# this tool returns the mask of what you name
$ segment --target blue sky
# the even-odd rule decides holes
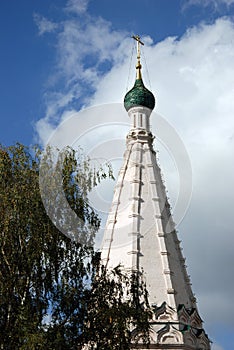
[[[214,343],[213,350],[229,350],[234,347],[233,300],[234,281],[232,267],[234,263],[233,246],[233,194],[234,118],[234,0],[127,0],[123,1],[103,0],[1,0],[0,5],[0,85],[1,117],[0,142],[7,146],[18,141],[28,145],[38,142],[44,145],[51,132],[72,113],[78,112],[81,108],[108,103],[121,103],[128,84],[129,88],[134,80],[134,61],[131,66],[130,83],[128,77],[132,45],[131,34],[140,34],[145,42],[144,52],[148,68],[151,85],[157,99],[157,111],[167,118],[180,135],[187,148],[193,168],[193,194],[191,204],[179,229],[181,233],[190,272],[206,329]],[[174,170],[162,160],[169,189],[173,192],[173,181],[170,177]],[[147,70],[142,70],[147,87]],[[157,134],[157,126],[152,122],[153,129]]]

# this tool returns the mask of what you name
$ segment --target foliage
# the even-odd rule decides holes
[[[100,274],[94,278],[91,291],[92,295],[88,305],[87,320],[84,331],[84,343],[88,344],[87,349],[110,350],[126,350],[131,348],[130,344],[139,340],[147,344],[149,343],[149,331],[150,329],[149,320],[152,316],[147,297],[147,291],[142,276],[134,273],[130,275],[124,272],[122,268],[118,266],[111,271],[106,270],[102,265]],[[132,333],[133,329],[140,338],[133,341]]]
[[[111,275],[100,264],[100,256],[92,249],[92,242],[100,224],[99,218],[88,202],[87,196],[92,187],[107,176],[113,177],[110,168],[91,169],[89,160],[68,147],[62,154],[58,153],[56,164],[54,164],[54,154],[49,148],[43,156],[39,148],[35,148],[33,154],[23,145],[17,144],[16,146],[0,148],[0,318],[0,348],[21,350],[44,349],[78,349],[88,343],[90,349],[128,349],[132,326],[137,327],[146,337],[149,328],[147,298],[144,285],[134,276],[129,277],[116,268]],[[75,222],[68,217],[71,209],[80,220]],[[65,235],[57,228],[62,225],[70,233]],[[64,198],[61,192],[61,182],[63,191],[69,206],[64,205]],[[40,197],[44,190],[43,202]],[[57,174],[63,174],[61,179]]]

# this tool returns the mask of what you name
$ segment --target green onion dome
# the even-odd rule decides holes
[[[141,77],[137,77],[133,88],[125,95],[124,102],[124,106],[127,111],[131,108],[137,106],[143,106],[153,110],[155,106],[155,100],[154,96],[151,91],[150,91],[145,87]]]

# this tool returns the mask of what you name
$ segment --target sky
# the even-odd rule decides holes
[[[233,207],[234,197],[233,183],[234,173],[233,159],[234,155],[234,0],[90,0],[0,0],[0,95],[1,117],[0,142],[6,146],[19,142],[28,145],[36,143],[44,145],[52,134],[71,145],[81,144],[85,150],[91,154],[95,148],[108,149],[107,160],[114,160],[116,169],[121,163],[121,155],[124,149],[124,139],[128,129],[128,117],[122,106],[124,95],[134,82],[136,51],[131,38],[132,34],[139,34],[144,42],[142,58],[143,78],[146,86],[152,89],[157,101],[155,112],[164,120],[182,142],[187,153],[192,171],[192,183],[191,200],[178,226],[178,230],[192,283],[205,329],[213,343],[212,350],[229,350],[234,348],[234,305],[233,301],[234,279],[233,267],[234,263]],[[178,179],[178,156],[172,148],[168,150],[167,140],[163,139],[155,147],[160,150],[159,157],[171,201],[175,208],[179,184],[182,188],[186,178],[186,172]],[[78,122],[78,127],[65,133],[60,127],[75,117]],[[108,196],[102,200],[109,205],[113,186],[108,184],[99,196]],[[151,117],[152,129],[156,136],[161,133],[156,115]]]

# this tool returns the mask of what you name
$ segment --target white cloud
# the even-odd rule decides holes
[[[82,14],[86,12],[88,7],[89,0],[69,0],[67,3],[66,9],[68,12],[72,12],[78,14]]]
[[[120,65],[126,57],[124,47],[125,41],[122,41],[125,35],[123,32],[113,31],[110,23],[100,18],[97,19],[89,18],[81,23],[75,19],[70,19],[60,24],[62,29],[57,35],[58,62],[54,73],[49,79],[49,84],[54,87],[45,94],[46,114],[43,120],[43,125],[48,124],[48,127],[60,118],[66,109],[70,109],[73,101],[82,101],[82,105],[88,105],[90,90],[95,91],[99,81],[102,80],[105,73],[105,65],[112,67],[115,63]],[[40,139],[45,139],[44,134],[44,128],[37,127]],[[62,89],[56,87],[62,83]]]
[[[234,25],[228,18],[223,18],[210,25],[203,24],[191,29],[180,39],[170,37],[155,45],[150,39],[144,48],[152,86],[157,100],[156,110],[167,118],[178,131],[189,152],[193,168],[194,190],[190,208],[180,228],[183,243],[195,291],[199,296],[198,301],[207,326],[218,320],[230,325],[232,321],[233,309],[233,301],[232,292],[234,288],[231,269],[234,264],[233,246],[234,242],[232,213],[234,196],[233,189],[234,168],[233,164],[234,152],[234,75]],[[58,63],[54,80],[64,84],[64,88],[54,92],[48,95],[46,116],[36,125],[39,136],[44,141],[48,133],[48,129],[52,130],[70,109],[74,108],[74,100],[82,101],[79,106],[123,101],[129,69],[130,43],[124,32],[114,31],[109,23],[102,19],[85,18],[83,23],[73,18],[63,23],[63,29],[58,36]],[[173,189],[173,175],[167,176],[169,165],[160,159],[167,181],[172,181],[168,188]],[[145,66],[143,61],[143,73],[145,84],[149,87]],[[157,128],[152,117],[153,132],[157,135]],[[102,65],[108,65],[110,71],[103,70]],[[132,68],[132,84],[134,79],[134,69]],[[85,127],[84,119],[81,126]],[[126,113],[126,123],[128,118]]]
[[[234,0],[185,0],[183,5],[182,7],[183,9],[187,9],[189,7],[194,5],[195,6],[199,6],[206,7],[211,6],[216,10],[218,10],[221,5],[231,6],[234,2]]]
[[[213,345],[212,343],[212,350],[224,350],[224,348],[220,346],[219,345],[214,343]]]
[[[113,61],[116,50],[122,38],[122,34],[117,32],[112,31],[110,23],[100,18],[96,19],[90,19],[86,22],[82,24],[74,20],[70,20],[64,23],[64,27],[58,38],[59,62],[59,68],[62,74],[63,74],[69,79],[68,83],[72,82],[76,79],[82,80],[92,84],[93,82],[96,83],[100,68],[100,64],[105,63],[105,61]]]
[[[44,33],[53,32],[58,28],[58,24],[51,21],[44,17],[39,14],[35,13],[34,16],[34,20],[38,28],[38,31],[39,35],[43,35]]]

